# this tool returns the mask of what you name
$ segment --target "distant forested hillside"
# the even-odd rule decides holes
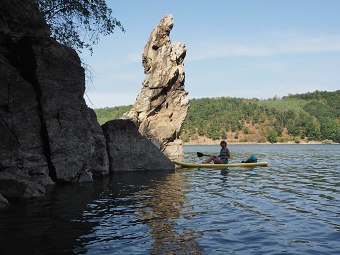
[[[236,98],[227,97],[194,99],[190,100],[190,106],[181,134],[181,139],[185,142],[190,142],[201,141],[203,137],[208,140],[215,140],[226,139],[230,142],[248,142],[261,143],[268,142],[272,143],[281,142],[289,142],[293,141],[297,143],[304,141],[340,142],[340,90],[333,92],[319,91],[303,94],[288,95],[280,99],[276,98],[267,100]],[[132,105],[119,107],[95,109],[98,120],[101,125],[109,120],[118,118],[125,112],[132,108]]]
[[[94,109],[95,112],[97,116],[97,119],[100,125],[102,125],[108,121],[110,120],[119,119],[124,113],[129,111],[132,107],[132,105],[128,105],[130,106],[121,106],[110,108],[109,107],[103,108]]]

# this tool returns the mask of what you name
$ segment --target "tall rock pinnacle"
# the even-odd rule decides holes
[[[166,14],[152,32],[145,46],[142,56],[142,64],[144,68],[144,73],[147,75],[142,84],[143,86],[131,110],[121,118],[130,119],[139,127],[139,132],[144,135],[150,140],[166,155],[170,158],[177,158],[183,156],[183,151],[182,142],[179,138],[179,134],[181,129],[189,107],[189,100],[187,96],[188,92],[184,90],[185,75],[184,66],[184,59],[186,55],[186,47],[184,43],[178,42],[171,44],[170,33],[174,24],[172,14]]]

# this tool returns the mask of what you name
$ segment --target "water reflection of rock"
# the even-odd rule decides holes
[[[33,254],[37,255],[56,254],[74,254],[73,249],[80,242],[78,237],[90,232],[97,224],[94,222],[84,221],[79,218],[86,205],[99,197],[102,191],[103,187],[107,186],[108,178],[101,180],[72,185],[58,186],[49,186],[45,195],[42,199],[18,201],[10,206],[9,210],[1,211],[0,218],[0,254],[12,255],[23,254]]]
[[[135,194],[135,198],[139,201],[141,205],[138,211],[139,213],[136,217],[138,218],[151,228],[150,235],[154,240],[153,249],[152,254],[203,254],[204,250],[196,240],[196,238],[202,237],[203,233],[199,233],[185,227],[185,222],[193,216],[191,207],[185,205],[186,198],[183,191],[186,183],[180,173],[177,173],[168,175],[166,180],[161,182],[153,187],[149,189],[141,191]]]

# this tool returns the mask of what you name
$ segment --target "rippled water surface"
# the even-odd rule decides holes
[[[239,162],[255,154],[260,161],[267,161],[270,166],[250,169],[240,168],[231,168],[226,170],[202,169],[180,169],[173,173],[140,173],[118,174],[104,180],[78,185],[70,185],[52,188],[43,199],[16,203],[8,210],[0,212],[0,254],[300,254],[340,254],[340,145],[229,145],[232,156],[231,162]],[[198,151],[206,154],[217,153],[220,146],[185,146],[185,162],[202,162],[195,153]]]

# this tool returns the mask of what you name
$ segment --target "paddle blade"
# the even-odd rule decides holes
[[[204,154],[200,152],[197,152],[197,156],[200,157],[204,156]]]

